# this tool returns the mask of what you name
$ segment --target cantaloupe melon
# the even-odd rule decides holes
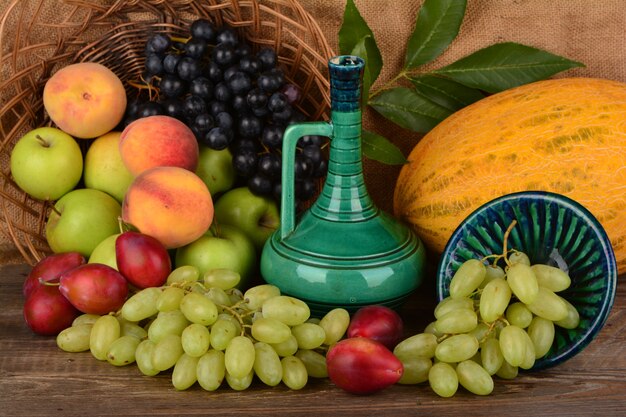
[[[504,194],[527,190],[544,190],[560,193],[575,200],[590,210],[606,230],[615,252],[620,275],[626,272],[626,83],[608,80],[587,78],[567,78],[536,82],[494,94],[455,113],[442,122],[421,139],[411,152],[398,177],[394,194],[394,214],[410,224],[428,247],[438,253],[442,252],[451,234],[464,218],[481,205]]]

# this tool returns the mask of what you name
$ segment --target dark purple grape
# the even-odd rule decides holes
[[[286,96],[289,103],[293,104],[300,100],[301,96],[301,90],[296,85],[291,83],[286,83],[281,90],[282,93]]]
[[[237,174],[245,178],[248,178],[255,172],[257,163],[257,155],[255,151],[247,149],[242,149],[233,154],[233,166]]]
[[[226,45],[232,47],[236,46],[239,42],[238,36],[234,29],[227,27],[221,27],[218,33],[216,40],[218,45]]]
[[[181,79],[186,81],[190,81],[198,77],[202,74],[202,67],[200,61],[191,57],[184,56],[186,57],[181,58],[177,66],[177,74]]]
[[[252,109],[252,114],[259,118],[263,119],[267,118],[270,114],[270,111],[266,108],[268,107],[262,107],[260,108],[256,108]]]
[[[191,35],[195,38],[202,39],[208,42],[214,42],[217,32],[213,24],[205,19],[198,19],[191,23],[190,30]]]
[[[269,148],[274,149],[278,149],[282,147],[282,143],[284,130],[281,126],[275,125],[267,125],[263,130],[261,137],[261,143]]]
[[[169,54],[164,57],[163,62],[163,68],[166,73],[170,74],[174,74],[178,73],[176,68],[182,56],[178,54]]]
[[[223,80],[223,72],[221,68],[214,62],[212,61],[208,64],[207,69],[207,74],[209,79],[215,83],[217,83]]]
[[[281,178],[281,171],[282,163],[280,155],[274,153],[268,152],[260,155],[258,161],[258,171],[265,176],[271,178]]]
[[[259,173],[254,173],[249,179],[247,183],[248,188],[253,194],[267,196],[271,196],[273,191],[273,182],[268,178]]]
[[[312,177],[315,178],[320,178],[324,177],[327,173],[328,169],[328,162],[326,159],[322,159],[312,172]]]
[[[276,113],[281,112],[287,108],[290,104],[287,98],[287,96],[280,92],[275,92],[269,97],[267,105],[268,108],[271,112]]]
[[[261,65],[261,70],[268,70],[275,67],[277,64],[277,59],[276,52],[272,48],[268,47],[263,47],[257,54],[257,58]]]
[[[309,159],[314,166],[318,165],[321,160],[323,159],[323,155],[320,147],[316,145],[308,145],[302,148],[301,154]]]
[[[252,49],[250,45],[249,44],[241,42],[237,44],[235,48],[235,52],[237,56],[241,58],[250,56],[252,53]]]
[[[248,104],[245,96],[241,95],[236,95],[232,97],[231,102],[232,109],[240,115],[244,115],[249,113],[250,112],[250,108]]]
[[[162,78],[159,85],[159,89],[160,93],[166,97],[170,98],[174,98],[179,97],[186,93],[187,89],[187,85],[180,78],[175,75],[165,74]]]
[[[208,109],[206,102],[200,97],[195,95],[190,95],[184,98],[183,105],[185,115],[188,120],[193,120],[200,114],[207,113]]]
[[[162,101],[161,104],[164,110],[165,114],[171,117],[181,120],[185,119],[185,113],[182,101],[178,99],[174,98],[169,98]]]
[[[254,88],[248,92],[247,97],[247,101],[250,107],[254,109],[257,109],[265,107],[268,101],[268,96],[259,88]]]
[[[288,106],[283,109],[283,110],[275,112],[272,113],[272,120],[277,123],[279,124],[286,125],[290,120],[292,116],[293,110],[292,108],[289,104]]]
[[[163,61],[161,57],[155,53],[153,53],[146,56],[145,64],[145,68],[147,72],[153,75],[160,75],[164,72]]]
[[[282,84],[281,79],[275,74],[271,72],[264,72],[257,78],[257,83],[260,89],[268,93],[273,93],[277,91],[281,88]]]
[[[251,115],[244,115],[239,119],[238,128],[238,132],[241,137],[246,138],[252,138],[257,137],[261,134],[262,130],[262,123],[260,119],[255,116]]]
[[[232,93],[225,82],[221,82],[214,86],[214,95],[215,99],[216,99],[223,102],[228,102],[230,101],[232,97]]]
[[[186,56],[188,56],[196,59],[200,59],[208,49],[208,46],[206,40],[200,38],[196,38],[192,37],[193,38],[189,39],[185,45],[185,49],[184,49]]]
[[[224,111],[217,113],[214,117],[216,125],[225,129],[232,130],[234,123],[233,118],[228,112]]]
[[[154,34],[147,39],[146,46],[146,53],[148,54],[150,53],[163,54],[169,49],[172,44],[171,39],[167,35],[161,34]]]
[[[261,66],[259,61],[256,57],[250,56],[242,56],[239,61],[239,66],[242,71],[254,77],[260,70]]]
[[[212,58],[215,63],[222,68],[226,68],[232,65],[237,61],[237,57],[231,45],[225,44],[219,44],[212,50]]]
[[[208,100],[212,99],[214,87],[212,81],[205,77],[198,77],[191,81],[189,86],[189,90],[190,94],[196,95],[208,101]]]
[[[305,201],[313,197],[317,191],[317,186],[315,180],[308,178],[302,180],[296,181],[295,186],[295,190],[296,198],[301,201]]]
[[[299,180],[310,177],[313,171],[313,165],[309,159],[301,154],[297,154],[295,159],[294,168],[294,174],[296,179]]]
[[[324,140],[322,136],[314,135],[305,135],[300,138],[298,142],[298,145],[303,147],[311,145],[314,145],[321,146]]]
[[[214,116],[214,117],[223,112],[228,113],[230,110],[228,104],[224,102],[216,100],[213,100],[208,103],[209,109],[210,114]]]
[[[137,118],[143,118],[156,115],[164,115],[164,110],[160,103],[153,101],[147,101],[140,104],[137,115]]]
[[[214,120],[212,116],[205,112],[206,113],[201,113],[197,115],[194,121],[193,125],[203,132],[207,132],[215,126]]]
[[[237,64],[233,64],[235,65],[232,65],[225,70],[223,72],[223,77],[222,77],[224,81],[228,81],[231,76],[237,72],[240,71],[239,67]]]
[[[216,150],[221,150],[227,148],[232,141],[233,137],[232,131],[224,129],[218,126],[219,127],[214,127],[209,130],[204,137],[204,143],[209,147]]]
[[[250,78],[245,72],[237,71],[226,81],[228,86],[232,92],[236,95],[240,95],[246,93],[251,89],[252,83]]]

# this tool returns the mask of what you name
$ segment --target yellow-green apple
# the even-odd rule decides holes
[[[161,166],[171,166],[184,168],[193,172],[197,167],[199,155],[199,147],[193,131],[181,121],[169,116],[161,115],[156,115],[138,119],[126,126],[122,132],[119,147],[122,160],[130,172],[136,176],[148,169]]]
[[[67,65],[54,73],[45,84],[43,94],[43,104],[50,118],[60,129],[77,138],[94,138],[102,135],[114,129],[124,117],[127,101],[126,94],[123,84],[116,74],[102,64],[90,62],[84,62]]]
[[[88,263],[95,263],[104,264],[118,270],[116,256],[115,247],[115,243],[118,236],[120,236],[120,232],[107,237],[98,244],[94,249],[88,259]]]
[[[40,127],[29,132],[19,139],[13,148],[10,158],[10,168],[13,178],[18,186],[25,192],[36,199],[45,200],[56,200],[74,188],[80,180],[83,169],[83,158],[80,148],[75,139],[66,133],[54,127]]]
[[[255,272],[257,256],[255,248],[249,238],[240,230],[233,226],[227,225],[217,225],[211,227],[208,233],[191,243],[176,250],[175,261],[175,266],[192,265],[199,269],[201,278],[208,270],[219,269],[228,269],[239,273],[241,280],[237,286],[244,287]]]
[[[215,222],[219,225],[229,224],[235,226],[244,232],[251,239],[258,252],[262,249],[264,244],[267,239],[278,227],[280,223],[280,218],[278,208],[276,202],[270,198],[253,194],[247,187],[239,187],[228,191],[218,198],[215,204]]]
[[[228,148],[221,150],[215,150],[201,144],[199,154],[199,160],[196,173],[205,183],[210,191],[212,196],[217,196],[231,189],[234,185],[236,176],[232,162],[232,153]]]
[[[97,245],[107,237],[120,232],[119,217],[121,213],[121,206],[113,197],[101,191],[92,189],[75,189],[66,194],[57,201],[48,218],[45,231],[48,244],[54,253],[76,251],[88,258]]]
[[[126,167],[123,162],[119,150],[119,145],[121,132],[110,132],[97,138],[89,147],[86,153],[84,163],[84,182],[86,187],[100,190],[109,194],[121,203],[128,188],[134,177]]]

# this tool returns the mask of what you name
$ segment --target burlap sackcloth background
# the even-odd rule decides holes
[[[606,78],[626,82],[626,41],[624,37],[626,25],[626,0],[468,0],[466,15],[459,35],[441,57],[423,69],[437,68],[452,62],[479,49],[498,42],[512,41],[543,49],[584,63],[586,67],[567,71],[555,77],[578,76]],[[374,33],[383,57],[384,66],[377,83],[383,83],[397,74],[402,65],[407,41],[413,29],[418,11],[424,0],[355,0],[356,5]],[[376,204],[384,210],[391,211],[394,185],[400,168],[365,159],[364,164],[365,176],[369,191]],[[301,4],[317,21],[332,48],[337,52],[337,34],[342,22],[345,0],[300,0]],[[403,130],[386,121],[370,109],[364,111],[364,127],[382,134],[395,143],[407,154],[419,139],[420,135]],[[3,234],[0,238],[0,264],[23,262],[10,240]],[[0,14],[8,5],[8,0],[0,0]]]

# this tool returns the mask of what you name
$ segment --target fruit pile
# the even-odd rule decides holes
[[[293,105],[300,100],[299,87],[286,81],[275,51],[267,46],[254,53],[250,45],[228,26],[218,28],[204,18],[191,23],[188,37],[184,38],[158,34],[149,37],[145,49],[145,70],[141,80],[133,83],[140,94],[129,103],[124,121],[126,125],[139,118],[165,114],[183,122],[190,127],[198,142],[214,150],[228,150],[232,155],[232,164],[239,180],[254,193],[279,199],[281,191],[281,149],[284,130],[289,124],[304,121],[306,117]],[[327,161],[322,151],[325,139],[317,136],[305,136],[300,140],[295,159],[296,197],[300,202],[310,199],[316,192],[318,179],[326,174]]]

